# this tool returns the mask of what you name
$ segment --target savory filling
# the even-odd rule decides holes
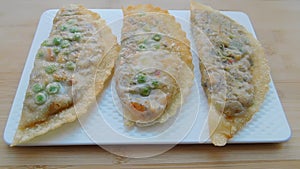
[[[176,39],[174,33],[174,28],[170,28],[169,24],[165,23],[166,18],[172,18],[165,13],[153,12],[138,12],[125,15],[123,22],[121,48],[120,56],[117,65],[116,87],[117,93],[121,101],[123,110],[123,115],[129,120],[135,122],[140,126],[147,126],[155,123],[164,121],[176,113],[175,111],[169,112],[168,111],[175,99],[181,98],[181,94],[185,94],[188,90],[186,86],[193,76],[192,72],[186,63],[191,62],[186,55],[189,54],[189,48],[184,44],[183,39]],[[182,78],[183,74],[188,74],[192,77],[187,77],[187,83],[179,82]],[[180,91],[182,89],[185,91]]]
[[[210,67],[214,67],[219,70],[223,71],[224,78],[219,78],[209,77],[203,82],[203,86],[207,88],[211,94],[219,95],[224,99],[223,106],[216,106],[217,108],[224,109],[223,112],[226,116],[230,117],[231,116],[242,115],[249,106],[253,105],[254,89],[252,82],[252,76],[251,74],[253,63],[251,59],[251,55],[253,54],[250,44],[247,39],[246,34],[235,26],[230,24],[231,23],[222,16],[214,15],[210,18],[205,18],[203,13],[202,16],[198,16],[199,20],[201,18],[207,21],[207,24],[212,25],[208,28],[201,27],[202,29],[209,38],[212,44],[215,48],[210,56],[215,58],[213,58],[214,63],[209,64],[204,66]],[[226,89],[221,91],[226,93],[219,93],[220,89]],[[213,81],[210,79],[219,79],[219,81]],[[220,80],[225,78],[225,83]],[[214,24],[216,23],[222,23],[222,25]],[[206,15],[208,17],[212,15]]]
[[[121,73],[118,79],[117,84],[117,91],[123,105],[125,105],[126,110],[124,114],[126,118],[132,121],[142,123],[148,123],[153,121],[160,117],[164,112],[173,96],[174,96],[177,89],[176,83],[174,79],[167,73],[161,70],[154,68],[150,68],[141,71],[136,74],[128,72],[129,73]]]
[[[85,69],[91,66],[96,66],[97,60],[93,60],[94,53],[89,53],[89,56],[84,56],[79,52],[84,49],[98,49],[97,43],[94,43],[95,39],[91,35],[95,34],[96,28],[86,19],[82,19],[81,15],[75,15],[74,10],[65,10],[63,13],[57,16],[50,37],[42,43],[40,48],[36,56],[35,64],[35,68],[31,74],[33,81],[30,82],[29,87],[25,96],[32,98],[25,100],[24,109],[33,113],[25,115],[28,120],[20,125],[25,128],[39,123],[46,120],[51,116],[56,114],[72,106],[76,100],[82,96],[81,90],[87,86],[81,81],[75,79],[75,73],[76,71],[77,76],[85,76],[89,74],[89,71]],[[89,47],[82,45],[88,43]],[[85,58],[79,58],[81,57],[87,57]]]

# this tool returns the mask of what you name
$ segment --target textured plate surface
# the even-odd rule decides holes
[[[177,143],[186,144],[209,143],[207,120],[208,107],[206,98],[200,84],[200,76],[197,57],[193,51],[193,60],[195,67],[195,82],[191,92],[181,110],[175,118],[166,124],[143,129],[135,128],[126,128],[123,124],[123,119],[114,103],[112,95],[112,83],[108,84],[103,93],[98,99],[96,105],[92,108],[90,113],[76,121],[63,126],[42,136],[36,138],[24,145],[38,146],[39,145],[82,145],[101,144],[105,145],[110,144],[152,144]],[[270,89],[260,110],[253,118],[229,143],[267,143],[282,142],[288,140],[292,134],[272,80],[270,84]],[[28,85],[30,73],[33,65],[35,55],[40,45],[48,36],[52,26],[52,22],[57,10],[48,10],[42,14],[22,75],[5,129],[4,135],[4,139],[7,144],[11,143],[19,121],[26,89]],[[94,11],[100,14],[103,19],[105,19],[115,35],[120,39],[122,23],[122,12],[118,9],[94,9]],[[176,17],[177,21],[182,25],[183,30],[187,32],[188,39],[191,39],[190,26],[189,20],[190,12],[186,10],[170,10],[169,12]],[[228,12],[222,12],[244,26],[255,36],[255,32],[247,15],[241,12]],[[97,139],[100,132],[101,139]]]

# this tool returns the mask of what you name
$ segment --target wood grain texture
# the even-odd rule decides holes
[[[250,0],[238,1],[202,0],[202,2],[222,10],[236,10],[245,12],[249,15],[258,37],[266,51],[273,79],[292,129],[293,136],[288,142],[276,144],[252,144],[228,145],[222,148],[209,145],[179,145],[165,153],[155,157],[138,159],[126,158],[111,154],[96,146],[39,147],[20,147],[10,148],[0,139],[0,168],[24,168],[28,169],[35,168],[64,168],[68,169],[87,168],[109,168],[221,168],[300,168],[300,127],[299,123],[300,115],[300,65],[299,49],[300,29],[300,1],[294,0]],[[89,8],[117,8],[131,4],[148,3],[169,9],[189,9],[189,2],[180,0],[167,1],[133,0],[123,1],[119,0],[113,1],[108,0],[96,1],[89,0],[73,1],[64,0],[60,1],[48,1],[28,0],[24,1],[8,0],[2,0],[0,8],[0,111],[0,129],[3,133],[6,122],[20,78],[39,19],[43,11],[53,8],[58,8],[65,4],[74,3],[81,3]]]

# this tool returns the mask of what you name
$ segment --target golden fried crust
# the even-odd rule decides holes
[[[144,4],[146,5],[138,4],[140,5],[132,6],[128,6],[127,8],[123,8],[123,12],[124,16],[128,16],[129,15],[138,13],[143,12],[148,12],[159,13],[168,14],[168,11],[166,10],[164,10],[158,7],[155,7],[150,4]]]
[[[99,14],[92,12],[80,5],[71,5],[67,7],[60,9],[53,21],[53,26],[52,33],[56,30],[55,28],[57,21],[62,21],[63,17],[61,14],[65,10],[74,10],[75,15],[82,15],[82,18],[87,20],[93,22],[94,26],[98,29],[97,35],[99,44],[103,44],[100,49],[103,49],[103,54],[100,53],[96,56],[99,61],[98,67],[94,67],[91,73],[92,75],[87,77],[83,79],[89,85],[84,92],[82,98],[78,99],[74,106],[72,106],[48,118],[47,120],[30,127],[23,128],[19,126],[16,132],[13,142],[10,146],[14,146],[30,140],[40,135],[44,134],[61,126],[66,123],[75,121],[77,117],[88,112],[90,107],[94,102],[97,95],[103,90],[104,84],[111,74],[114,66],[114,63],[117,57],[119,52],[119,47],[116,38],[112,33],[109,27],[107,27],[104,20],[100,18]],[[20,123],[23,121],[25,116],[23,114],[29,112],[22,112]],[[50,38],[52,35],[50,33]]]
[[[226,144],[228,139],[232,138],[247,122],[251,120],[252,116],[258,111],[264,100],[265,96],[269,89],[269,84],[270,80],[269,69],[266,58],[265,58],[263,49],[259,42],[255,39],[251,33],[247,32],[245,28],[234,21],[228,17],[223,15],[218,11],[211,8],[212,7],[205,6],[192,0],[191,5],[191,14],[193,37],[196,44],[200,60],[202,61],[200,64],[200,69],[203,76],[208,76],[205,68],[205,64],[209,62],[209,55],[210,57],[209,49],[217,46],[210,46],[212,45],[209,41],[204,33],[200,30],[195,21],[195,15],[198,14],[205,13],[205,15],[217,15],[221,16],[227,20],[233,25],[238,28],[249,41],[249,42],[254,54],[251,57],[253,64],[251,69],[252,79],[252,83],[254,87],[254,104],[247,109],[245,115],[241,116],[235,116],[230,118],[225,116],[222,112],[218,112],[214,105],[212,103],[214,101],[207,89],[204,87],[206,94],[209,98],[210,109],[209,112],[209,123],[210,133],[211,139],[213,144],[217,146],[222,146]],[[205,27],[207,28],[211,26],[206,24]],[[220,24],[219,22],[214,24]]]
[[[148,4],[149,5],[142,5],[130,6],[126,8],[123,8],[123,12],[124,16],[122,32],[122,41],[130,41],[130,37],[134,39],[135,33],[146,34],[150,32],[151,33],[156,33],[164,35],[163,41],[169,46],[174,46],[171,48],[158,49],[154,51],[145,52],[150,55],[157,53],[162,54],[167,52],[167,55],[172,55],[177,62],[169,63],[168,66],[172,67],[181,67],[181,71],[176,74],[176,78],[182,91],[175,94],[169,105],[165,110],[163,115],[154,121],[147,124],[136,124],[139,126],[147,126],[152,125],[156,123],[163,123],[177,112],[177,110],[181,105],[184,97],[187,95],[190,88],[193,84],[193,69],[192,56],[190,50],[190,42],[186,37],[186,33],[181,29],[181,25],[177,22],[176,23],[175,17],[169,14],[168,11]],[[150,27],[148,31],[144,30],[137,26],[140,23],[149,27]],[[121,51],[128,51],[123,48],[127,48],[126,43],[120,45],[122,47]],[[128,50],[131,52],[123,55],[130,55],[135,53],[135,52],[139,53],[140,52]],[[160,69],[167,69],[164,67]],[[154,30],[153,32],[150,30]]]

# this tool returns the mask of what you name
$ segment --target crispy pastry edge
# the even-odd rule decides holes
[[[228,139],[232,138],[238,131],[246,125],[248,121],[250,121],[255,113],[259,111],[260,107],[262,104],[269,89],[270,77],[270,71],[265,56],[264,51],[258,40],[255,39],[252,34],[247,31],[244,27],[234,21],[230,17],[224,16],[233,24],[238,25],[239,29],[245,30],[247,32],[246,35],[250,41],[250,43],[254,50],[254,54],[252,58],[254,66],[252,71],[253,79],[252,78],[255,93],[254,98],[254,104],[250,107],[248,109],[245,116],[237,117],[233,119],[229,119],[219,112],[217,112],[216,108],[212,105],[210,99],[209,102],[210,107],[209,114],[209,118],[208,120],[210,132],[210,137],[213,144],[217,146],[223,146],[227,143]],[[219,11],[215,10],[210,7],[201,4],[191,0],[191,17],[193,17],[194,13],[198,11],[195,10],[208,11],[206,12],[222,15]],[[202,67],[201,72],[203,75],[204,71],[203,67],[205,63],[201,63],[199,67]],[[199,53],[200,60],[203,60],[203,55]],[[207,95],[207,91],[205,90],[205,91]]]

